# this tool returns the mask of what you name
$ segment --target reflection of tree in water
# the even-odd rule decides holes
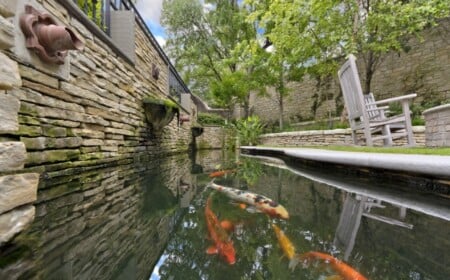
[[[145,216],[155,216],[159,214],[165,213],[169,213],[176,209],[177,205],[178,199],[171,191],[171,190],[164,185],[164,180],[161,175],[151,174],[144,177],[144,181],[142,185],[144,189],[143,196],[144,194],[143,212]]]
[[[254,186],[256,184],[263,173],[263,169],[261,164],[254,160],[243,158],[237,168],[237,177],[244,180],[250,188]]]

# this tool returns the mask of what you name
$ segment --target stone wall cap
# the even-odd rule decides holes
[[[425,131],[425,126],[412,126],[412,128],[413,132],[420,133],[426,132]]]
[[[424,111],[422,114],[425,115],[431,113],[435,113],[442,110],[450,110],[450,103],[446,104],[444,104],[439,106],[433,107]]]

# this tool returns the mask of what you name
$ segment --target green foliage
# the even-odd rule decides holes
[[[198,113],[197,120],[201,125],[217,125],[221,126],[225,125],[225,119],[219,115],[215,114],[205,113]]]
[[[418,36],[420,31],[429,26],[437,24],[437,19],[449,17],[450,5],[447,0],[429,0],[389,1],[379,0],[369,1],[365,0],[361,1],[347,0],[341,1],[331,0],[327,1],[317,0],[282,1],[246,0],[247,4],[253,7],[253,11],[247,19],[252,22],[256,22],[273,44],[276,50],[284,55],[290,66],[289,71],[293,75],[297,73],[307,73],[320,76],[328,73],[335,74],[338,65],[335,59],[351,53],[358,54],[364,61],[366,72],[361,75],[364,81],[365,92],[369,92],[371,80],[375,71],[380,64],[382,55],[391,51],[405,51],[409,50],[408,41],[412,35]]]
[[[100,27],[103,31],[107,28],[106,27],[102,21],[102,5],[103,1],[97,1],[94,6],[94,1],[92,0],[77,0],[77,3],[81,10],[82,9],[91,20],[94,21],[96,25]]]
[[[246,102],[247,96],[251,88],[251,84],[245,78],[246,74],[242,71],[237,71],[235,72],[229,72],[222,75],[221,81],[215,80],[211,81],[211,94],[213,99],[218,106],[223,107],[227,107],[232,105],[236,103],[242,104]]]
[[[163,105],[168,108],[171,108],[178,109],[179,107],[175,102],[168,98],[162,99],[155,98],[151,96],[148,96],[144,98],[143,101],[150,103]]]
[[[256,145],[258,142],[258,138],[263,132],[264,125],[261,121],[258,116],[251,116],[246,119],[241,119],[236,121],[234,127],[237,131],[240,141],[240,145]]]
[[[252,24],[245,22],[248,11],[236,0],[223,1],[219,0],[207,1],[211,9],[205,10],[199,0],[165,0],[163,3],[162,22],[168,36],[166,44],[166,49],[170,57],[174,59],[176,68],[180,71],[185,81],[190,87],[192,91],[196,92],[202,97],[222,106],[229,107],[236,103],[246,106],[249,93],[248,86],[254,83],[244,84],[241,78],[245,77],[249,81],[249,69],[240,65],[239,57],[234,55],[232,51],[238,43],[244,42],[251,38],[255,37],[256,31]],[[237,81],[239,84],[232,83]]]

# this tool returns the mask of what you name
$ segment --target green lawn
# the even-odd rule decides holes
[[[314,148],[332,150],[338,151],[359,152],[385,153],[404,154],[420,154],[437,155],[441,155],[450,156],[450,147],[429,148],[423,147],[416,147],[412,148],[406,147],[376,147],[354,146],[315,146],[313,147],[304,147],[307,148]]]

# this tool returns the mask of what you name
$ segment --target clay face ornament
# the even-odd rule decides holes
[[[25,13],[21,15],[19,20],[21,29],[25,36],[26,41],[25,43],[27,48],[34,51],[40,59],[47,63],[56,64],[64,64],[64,60],[68,53],[68,50],[82,50],[84,46],[83,42],[78,38],[72,30],[64,26],[57,25],[56,21],[48,14],[39,12],[30,5],[25,5]]]

